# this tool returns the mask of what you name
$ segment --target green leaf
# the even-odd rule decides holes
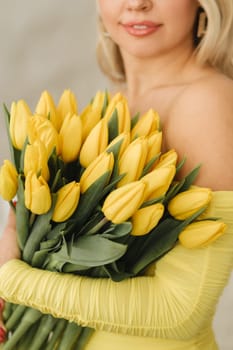
[[[98,206],[99,202],[103,195],[103,191],[108,181],[109,176],[110,172],[108,171],[107,171],[97,180],[81,195],[79,203],[77,208],[75,212],[69,221],[69,227],[67,227],[67,232],[73,232],[76,227],[80,228],[89,217],[92,213],[94,209]]]
[[[111,224],[109,228],[102,233],[102,237],[107,238],[113,240],[123,237],[127,235],[131,232],[132,228],[132,223],[130,222],[123,222],[125,223],[117,224]]]
[[[14,164],[16,168],[18,173],[20,172],[20,163],[21,151],[16,149],[12,144],[11,138],[10,135],[10,113],[8,110],[7,106],[5,104],[3,105],[5,120],[6,126],[8,139],[9,143],[10,152],[11,156],[11,159]]]
[[[119,125],[118,124],[118,114],[117,109],[115,109],[108,123],[109,138],[109,142],[111,142],[114,138],[118,136]]]
[[[114,156],[115,161],[118,157],[119,152],[123,141],[123,139],[120,140],[106,150],[108,151],[106,152],[110,153],[112,152]]]
[[[104,217],[103,213],[101,211],[97,211],[97,212],[93,214],[87,222],[83,225],[81,229],[78,233],[79,236],[84,235],[91,231],[101,222]]]
[[[17,202],[16,219],[17,237],[18,243],[21,250],[23,250],[29,233],[29,211],[25,206],[24,186],[24,182],[22,177],[20,174],[18,177],[18,181]]]
[[[179,172],[184,165],[186,161],[186,160],[185,156],[177,166],[176,169],[176,173]]]
[[[110,263],[117,260],[126,252],[127,246],[109,240],[105,238],[100,235],[95,235],[93,236],[80,236],[77,240],[73,242],[70,255],[68,254],[68,250],[66,245],[64,244],[59,252],[51,254],[52,255],[52,259],[61,263],[70,263],[76,265],[80,265],[87,268],[93,267],[100,266]]]
[[[184,183],[180,190],[180,192],[182,192],[188,190],[189,188],[194,182],[200,170],[201,165],[199,165],[195,167],[184,179]]]
[[[118,265],[117,263],[113,263],[104,266],[103,269],[105,271],[105,275],[113,280],[113,281],[118,282],[122,281],[123,280],[128,278],[133,277],[133,274],[126,271],[125,270],[124,268],[120,269],[119,270]],[[99,277],[97,276],[96,276],[94,277]]]
[[[62,235],[62,236],[66,234],[67,228],[67,227],[69,224],[68,220],[67,222],[63,222],[55,225],[48,233],[46,237],[46,239],[50,240],[51,239],[55,239],[60,236]]]
[[[101,118],[103,118],[106,112],[109,101],[108,103],[108,93],[106,89],[105,93],[104,100],[101,113]]]
[[[144,168],[142,173],[140,177],[140,178],[144,176],[149,172],[150,172],[151,168],[159,158],[161,153],[159,153],[159,154],[155,156],[148,162]]]
[[[139,119],[140,115],[139,111],[138,113],[135,114],[131,119],[131,131],[134,126],[135,126]]]
[[[154,262],[160,258],[166,253],[173,248],[177,240],[179,235],[185,227],[198,218],[207,208],[202,208],[190,217],[183,221],[179,221],[172,218],[167,218],[151,231],[151,233],[145,236],[141,237],[141,249],[139,249],[132,265],[132,269],[129,271],[136,275],[140,274],[150,263]],[[135,249],[132,244],[129,249]]]

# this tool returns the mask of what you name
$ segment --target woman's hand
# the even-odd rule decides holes
[[[0,267],[5,263],[10,260],[16,258],[20,258],[20,251],[17,242],[16,227],[15,214],[13,210],[14,209],[10,209],[10,212],[9,212],[7,224],[3,233],[0,238]],[[2,315],[4,307],[4,302],[5,301],[0,298],[0,343],[4,342],[6,337],[6,330],[3,324]]]

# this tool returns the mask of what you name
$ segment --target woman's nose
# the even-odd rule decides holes
[[[127,3],[127,9],[131,11],[149,11],[153,6],[153,1],[149,0],[128,0]]]

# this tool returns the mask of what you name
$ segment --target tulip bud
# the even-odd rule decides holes
[[[133,128],[131,132],[131,138],[132,140],[136,138],[137,137],[144,136],[148,136],[153,132],[158,130],[159,128],[159,116],[157,112],[156,112],[152,109],[151,109],[141,117],[138,121]]]
[[[52,97],[49,93],[48,91],[44,91],[41,95],[36,107],[35,111],[35,115],[36,114],[43,116],[51,121],[54,126],[56,130],[58,130],[60,125],[60,121],[59,121],[57,113],[55,104]]]
[[[148,153],[146,163],[147,163],[155,157],[161,152],[162,140],[162,132],[156,131],[152,133],[148,136],[147,141],[148,139]]]
[[[11,106],[10,117],[10,121],[9,130],[11,139],[13,146],[17,149],[22,150],[24,144],[27,137],[28,121],[30,118],[32,114],[27,104],[22,100],[21,100],[16,103],[17,102],[13,102]]]
[[[123,95],[120,93],[118,93],[114,95],[111,99],[109,103],[106,111],[104,117],[105,118],[107,122],[109,122],[118,102],[122,101],[122,99],[124,99]]]
[[[9,201],[11,201],[15,196],[17,192],[18,186],[18,175],[15,166],[8,160],[4,160],[4,162],[0,169],[0,194],[4,200]]]
[[[126,175],[118,182],[117,187],[123,186],[127,183],[138,180],[142,173],[146,161],[148,148],[147,141],[144,137],[140,137],[131,143],[130,144],[126,149],[119,161],[119,175],[124,174]]]
[[[186,248],[197,248],[206,246],[214,241],[218,238],[223,235],[226,229],[226,224],[220,221],[204,220],[205,221],[200,221],[194,222],[189,225],[180,233],[179,238],[180,243]]]
[[[182,192],[177,195],[172,199],[170,201],[168,205],[168,210],[169,212],[175,219],[180,220],[184,220],[188,218],[194,214],[201,209],[206,207],[210,202],[212,198],[212,194],[210,189],[206,188],[196,187],[195,188]]]
[[[24,158],[24,174],[26,175],[31,171],[38,174],[40,172],[43,178],[47,181],[49,180],[49,176],[48,159],[47,151],[45,146],[40,140],[36,140],[33,144],[27,144],[25,151]]]
[[[28,129],[29,142],[32,144],[37,140],[39,139],[45,146],[47,151],[48,157],[50,156],[54,148],[56,148],[57,154],[59,154],[59,145],[58,134],[52,123],[47,119],[44,117],[39,115],[35,115],[29,120]]]
[[[145,200],[147,200],[148,201],[159,197],[165,195],[171,184],[173,180],[176,173],[176,169],[175,166],[171,165],[170,166],[158,168],[159,169],[155,169],[143,177],[141,179],[142,182],[146,184],[145,196]]]
[[[99,91],[96,95],[92,102],[85,107],[80,116],[81,118],[83,129],[83,139],[84,141],[90,132],[96,125],[100,120],[101,119],[102,111],[103,106],[105,97],[105,93]]]
[[[40,215],[46,213],[50,209],[52,201],[51,200],[51,196],[49,187],[47,183],[41,175],[37,179],[37,175],[31,171],[26,177],[25,182],[25,205],[32,213]]]
[[[128,103],[125,97],[119,93],[118,93],[111,99],[106,111],[104,118],[107,122],[107,123],[110,121],[113,114],[115,110],[117,111],[118,121],[118,134],[125,132],[129,132],[131,127],[131,121]]]
[[[176,166],[177,161],[178,157],[178,156],[175,150],[173,149],[170,150],[162,155],[161,156],[157,164],[156,163],[156,168],[172,165]]]
[[[111,175],[113,169],[114,163],[114,157],[112,153],[104,152],[101,154],[95,159],[90,164],[85,170],[82,175],[80,179],[81,193],[83,193],[99,178],[105,173],[109,171],[109,179]]]
[[[74,94],[71,90],[64,90],[63,94],[62,94],[58,103],[57,109],[58,123],[58,130],[60,130],[60,128],[67,115],[73,115],[78,113],[77,103],[76,98]]]
[[[136,236],[140,236],[145,235],[151,231],[154,227],[156,227],[159,221],[162,217],[164,212],[164,206],[160,203],[156,203],[156,204],[139,209],[138,209],[132,217],[131,220],[133,227],[131,234],[131,235]]]
[[[58,222],[62,222],[66,220],[73,214],[76,209],[77,208],[80,196],[80,184],[74,181],[73,181],[69,183],[60,188],[57,193],[57,198],[52,218],[53,221]]]
[[[111,192],[107,197],[104,202],[102,210],[106,218],[116,224],[122,223],[130,218],[141,205],[143,201],[144,197],[145,184],[139,181],[135,181],[125,185]]]
[[[83,167],[87,168],[90,163],[100,154],[105,150],[108,144],[108,128],[106,123],[104,119],[101,119],[98,123],[92,130],[84,142],[80,152],[80,162]]]
[[[129,132],[127,133],[122,133],[120,134],[115,138],[109,144],[106,150],[108,150],[112,148],[113,146],[119,142],[121,142],[120,149],[118,154],[118,158],[120,158],[128,146],[129,146],[130,142],[130,134]]]
[[[60,147],[59,147],[62,159],[66,162],[70,162],[75,161],[78,157],[81,146],[82,140],[82,123],[80,117],[76,115],[67,115],[62,125],[59,136]]]

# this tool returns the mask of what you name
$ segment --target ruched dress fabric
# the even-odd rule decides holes
[[[228,281],[233,265],[233,191],[216,191],[212,203],[206,213],[206,217],[217,217],[222,219],[228,226],[226,233],[216,241],[206,247],[195,249],[186,249],[179,244],[155,264],[151,266],[146,276],[129,279],[119,282],[114,282],[109,279],[102,279],[75,276],[43,271],[38,274],[39,269],[33,269],[23,262],[18,260],[13,260],[0,267],[0,296],[9,301],[35,307],[43,312],[48,313],[74,321],[81,325],[95,328],[96,330],[84,350],[127,350],[131,349],[138,350],[214,350],[218,349],[212,330],[212,321],[218,299]]]

